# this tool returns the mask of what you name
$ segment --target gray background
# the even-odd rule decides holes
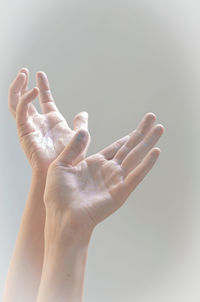
[[[148,301],[157,302],[195,302],[200,300],[200,215],[199,190],[200,176],[199,158],[200,146],[199,124],[200,108],[200,2],[193,0],[131,0],[109,0],[31,1],[24,0],[14,1],[3,0],[1,4],[0,14],[1,22],[0,35],[1,39],[0,56],[1,63],[0,76],[1,127],[0,186],[0,294],[2,294],[4,281],[28,191],[31,177],[31,170],[22,151],[17,139],[15,124],[7,109],[7,95],[8,87],[21,67],[28,67],[31,73],[30,87],[35,86],[35,73],[42,69],[48,75],[54,97],[60,110],[70,123],[77,112],[84,110],[89,111],[89,124],[92,140],[89,154],[96,152],[118,138],[133,130],[146,112],[154,112],[167,130],[158,145],[162,151],[159,161],[155,167],[120,210],[97,226],[90,243],[85,282],[85,301],[90,302],[131,301],[144,302]]]

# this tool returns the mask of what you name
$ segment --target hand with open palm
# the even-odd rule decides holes
[[[46,172],[51,162],[56,159],[61,152],[71,140],[78,130],[82,128],[87,129],[88,125],[88,114],[85,112],[81,112],[75,116],[73,121],[74,129],[71,129],[64,118],[58,110],[51,93],[47,75],[43,72],[37,72],[36,79],[37,87],[35,87],[31,90],[28,90],[29,72],[27,68],[22,68],[19,72],[9,88],[9,108],[16,121],[19,139],[27,157],[33,169],[41,172],[45,171]],[[42,114],[39,114],[32,102],[38,95],[39,97]],[[77,158],[77,162],[85,157],[85,155],[90,142],[89,138],[88,144],[83,153]]]
[[[87,130],[80,130],[72,139],[70,143],[59,156],[51,165],[48,172],[45,192],[44,197],[46,208],[47,218],[50,217],[49,221],[55,221],[59,224],[63,223],[77,230],[81,236],[86,232],[93,229],[99,223],[118,209],[127,199],[130,194],[137,186],[151,169],[157,160],[160,153],[160,148],[153,148],[163,133],[164,128],[161,124],[154,125],[156,117],[151,113],[147,113],[138,126],[136,130],[96,154],[92,155],[76,164],[76,159],[84,150],[87,145],[89,138]]]

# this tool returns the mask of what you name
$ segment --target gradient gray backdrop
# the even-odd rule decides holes
[[[196,302],[200,300],[200,135],[200,2],[193,0],[84,0],[52,1],[2,0],[0,7],[0,36],[1,40],[0,53],[0,102],[1,106],[0,193],[0,293],[2,294],[4,281],[17,234],[31,178],[31,170],[17,140],[15,123],[7,108],[7,97],[8,87],[21,67],[28,67],[31,74],[30,88],[35,85],[35,73],[42,69],[48,75],[54,97],[60,110],[71,124],[74,115],[80,111],[85,110],[89,112],[89,126],[92,138],[89,154],[94,153],[134,129],[145,113],[151,111],[157,115],[158,119],[165,127],[166,131],[158,145],[162,151],[158,163],[120,210],[97,226],[90,243],[85,282],[85,302],[131,301],[144,302]]]

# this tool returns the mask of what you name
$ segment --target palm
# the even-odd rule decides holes
[[[56,161],[51,168],[48,177],[46,188],[45,199],[48,203],[52,200],[58,200],[55,206],[60,208],[67,213],[71,213],[74,221],[81,225],[89,224],[96,225],[119,208],[125,201],[138,184],[152,167],[157,159],[159,154],[159,149],[152,149],[155,144],[163,133],[163,127],[159,125],[152,127],[153,120],[151,115],[147,115],[140,125],[141,131],[133,131],[132,134],[111,145],[100,152],[83,160],[76,165],[66,164],[64,154],[61,154],[61,160]],[[143,135],[138,135],[138,133],[143,133]]]
[[[120,166],[119,166],[113,161],[108,161],[101,154],[97,154],[86,158],[88,159],[82,161],[76,166],[70,168],[64,169],[62,167],[58,167],[53,179],[51,179],[50,191],[54,192],[54,189],[60,187],[58,200],[64,200],[64,207],[73,210],[73,213],[76,214],[81,224],[81,219],[85,220],[85,215],[89,216],[91,223],[96,224],[104,219],[118,208],[125,197],[125,186],[123,180],[123,172]]]
[[[47,114],[36,114],[29,118],[25,125],[20,125],[18,131],[21,142],[24,147],[25,151],[31,162],[32,167],[36,164],[46,167],[56,158],[68,143],[76,132],[70,129],[62,115],[58,112],[51,112]]]
[[[34,88],[32,91],[28,91],[27,87],[29,78],[29,73],[27,69],[23,68],[11,85],[9,91],[9,105],[11,112],[16,119],[19,138],[23,148],[32,167],[41,170],[46,170],[51,162],[57,157],[79,129],[79,128],[83,127],[87,128],[87,113],[83,112],[76,115],[74,119],[74,130],[71,129],[62,115],[61,115],[56,106],[51,93],[47,76],[41,72],[37,73],[36,80],[38,88]],[[36,98],[39,92],[39,98],[42,111],[42,115],[38,113],[32,102]],[[78,160],[82,159],[85,154],[82,154]]]

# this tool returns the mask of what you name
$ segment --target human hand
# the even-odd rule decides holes
[[[88,125],[88,116],[87,112],[81,112],[75,116],[73,121],[74,129],[71,129],[68,125],[66,121],[57,108],[50,90],[48,79],[44,72],[37,72],[36,79],[37,87],[35,87],[31,90],[28,90],[29,72],[27,68],[22,68],[15,79],[11,84],[9,88],[8,101],[9,109],[16,121],[17,129],[20,142],[25,153],[34,171],[44,172],[46,173],[51,162],[55,160],[71,140],[78,130],[82,128],[87,129]],[[42,114],[39,114],[32,102],[38,95],[39,98]],[[86,154],[90,141],[90,135],[86,147],[82,154],[77,158],[77,162],[84,158]]]
[[[93,230],[95,226],[118,209],[126,201],[128,197],[154,165],[160,154],[160,149],[154,147],[164,131],[164,127],[160,124],[154,125],[156,117],[151,113],[147,113],[136,129],[130,134],[121,139],[99,152],[81,161],[77,164],[74,164],[75,160],[83,151],[87,145],[89,138],[87,130],[80,130],[73,138],[69,144],[59,156],[51,165],[48,172],[44,198],[46,209],[47,221],[54,224],[51,230],[55,229],[55,222],[63,231],[67,225],[78,233],[82,239],[84,234]]]

